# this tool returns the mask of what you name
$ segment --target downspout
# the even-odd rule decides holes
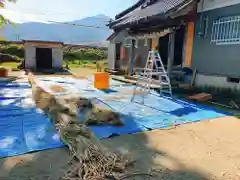
[[[204,0],[201,0],[201,4],[200,15],[201,13],[200,18],[200,23],[199,28],[202,29],[203,18],[202,13],[204,6]]]

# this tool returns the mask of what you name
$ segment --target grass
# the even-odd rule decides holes
[[[67,63],[66,60],[64,60],[63,68],[64,66],[65,68],[68,63],[68,65],[69,69],[82,68],[96,69],[97,68],[97,64],[99,64],[100,65],[102,69],[107,68],[107,61],[105,60],[97,60],[99,61],[91,60],[76,60],[72,61],[72,60]],[[21,63],[13,62],[3,62],[5,63],[0,63],[0,67],[3,67],[8,69],[12,69],[13,71],[17,71],[19,70],[18,67],[20,64]]]
[[[21,64],[17,62],[3,62],[5,63],[0,63],[0,67],[3,67],[8,69],[12,69],[14,71],[19,71],[18,66]]]
[[[76,68],[85,68],[96,69],[97,67],[98,64],[102,69],[107,68],[107,61],[105,60],[97,60],[99,61],[93,60],[73,60],[69,61],[65,59],[64,61],[64,65],[62,66],[66,67],[68,64],[69,69]]]

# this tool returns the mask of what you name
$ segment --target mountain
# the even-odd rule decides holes
[[[110,35],[111,31],[105,26],[110,18],[104,15],[96,15],[98,16],[89,17],[82,19],[69,22],[63,22],[66,24],[60,23],[42,23],[36,22],[20,23],[16,24],[16,27],[12,27],[11,25],[7,25],[6,28],[0,30],[0,34],[7,40],[15,41],[20,40],[38,40],[55,41],[59,41],[70,44],[77,44],[96,45],[105,44],[106,38]],[[78,25],[94,26],[105,27],[103,28],[95,28],[76,26]],[[70,25],[75,24],[77,25]]]

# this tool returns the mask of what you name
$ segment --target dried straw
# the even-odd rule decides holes
[[[69,169],[61,180],[95,180],[116,179],[120,179],[120,177],[127,173],[132,162],[129,157],[127,158],[117,153],[112,152],[107,148],[103,146],[100,142],[93,134],[86,125],[77,119],[77,113],[79,108],[83,112],[92,112],[94,118],[100,119],[99,123],[109,123],[112,121],[109,119],[104,117],[108,115],[113,118],[117,115],[109,111],[105,111],[100,109],[96,109],[91,102],[91,101],[85,98],[71,99],[72,98],[66,99],[62,98],[56,99],[51,95],[44,91],[39,87],[37,87],[33,80],[29,80],[32,84],[33,92],[33,98],[35,101],[37,106],[45,111],[49,116],[59,133],[61,140],[68,146],[71,153],[73,157],[71,161],[71,165]]]
[[[135,94],[140,95],[144,95],[147,93],[145,91],[135,90],[129,90],[131,91],[127,91],[123,92],[123,94],[130,95]]]
[[[63,87],[58,85],[51,85],[50,88],[53,92],[64,92],[67,90]]]
[[[72,76],[76,79],[83,79],[88,80],[88,77],[86,76],[74,75]]]

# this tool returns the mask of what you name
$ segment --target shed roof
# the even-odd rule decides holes
[[[52,41],[38,40],[23,40],[23,43],[29,42],[34,43],[43,43],[56,44],[62,44],[62,45],[65,43],[58,41]]]
[[[134,9],[123,16],[121,18],[117,19],[109,24],[110,28],[114,29],[123,26],[131,26],[131,25],[143,23],[151,20],[152,19],[164,20],[168,18],[172,13],[175,13],[189,5],[193,3],[193,2],[197,2],[199,0],[146,0],[141,2],[141,5],[138,6]]]

